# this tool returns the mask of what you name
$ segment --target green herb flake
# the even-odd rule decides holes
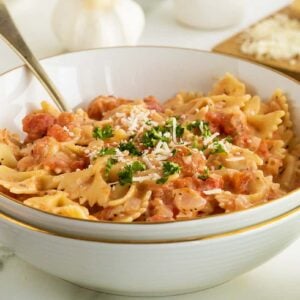
[[[194,138],[192,143],[191,148],[198,149],[199,149],[200,145],[199,146],[199,141],[195,138]]]
[[[134,173],[139,172],[137,171],[142,171],[146,170],[146,165],[143,163],[139,161],[134,161],[131,165],[131,167]]]
[[[225,150],[223,145],[218,141],[214,141],[212,144],[212,149],[210,153],[213,154],[226,153],[226,150]]]
[[[168,161],[163,163],[163,175],[165,176],[169,176],[180,172],[180,166],[177,164],[172,162],[168,162]]]
[[[121,143],[119,146],[120,151],[122,151],[122,152],[127,150],[131,155],[136,156],[141,156],[142,154],[142,152],[138,150],[134,144],[131,141],[126,143]]]
[[[153,124],[151,120],[147,120],[145,123],[146,125],[150,126],[154,125]]]
[[[183,136],[184,130],[184,126],[183,128],[180,124],[176,126],[176,137],[180,137],[179,138]]]
[[[229,143],[233,143],[233,138],[231,136],[227,136],[225,139],[225,141]]]
[[[168,178],[169,177],[161,177],[160,179],[156,180],[156,183],[159,184],[163,184],[167,182]]]
[[[181,168],[180,167],[178,164],[172,162],[168,162],[168,161],[163,163],[163,177],[162,177],[156,181],[156,183],[161,184],[165,183],[168,179],[169,176],[175,174],[175,173],[179,173]]]
[[[209,169],[207,168],[205,168],[203,173],[199,175],[198,174],[198,178],[205,181],[206,180],[209,178]]]
[[[145,132],[142,136],[141,141],[145,147],[152,148],[156,146],[156,144],[160,141],[169,143],[171,140],[170,136],[172,136],[173,130],[173,123],[176,118],[174,117],[166,121],[165,125],[161,125],[153,127]],[[181,136],[182,138],[185,129],[181,125],[176,122],[176,137],[180,138]],[[169,133],[169,137],[164,134]],[[146,124],[150,124],[147,120]]]
[[[166,121],[165,126],[165,132],[169,132],[172,133],[173,131],[173,125],[174,119],[176,120],[176,127],[175,131],[176,133],[176,137],[180,138],[181,136],[182,138],[185,128],[181,126],[182,125],[177,123],[179,121],[179,117],[177,116],[176,116]]]
[[[124,169],[119,172],[118,175],[119,179],[119,183],[122,185],[131,184],[133,179],[133,175],[137,172],[140,171],[144,171],[146,168],[145,164],[141,162],[137,161],[136,161],[131,164],[124,167]]]
[[[216,169],[216,170],[220,170],[224,168],[225,167],[221,164],[217,166]]]
[[[99,139],[103,140],[108,138],[113,137],[113,133],[112,126],[110,125],[106,125],[102,128],[96,127],[94,127],[93,132],[93,136],[95,139]]]
[[[108,176],[114,164],[115,164],[119,161],[117,159],[113,158],[109,158],[107,161],[105,169],[105,175]]]
[[[115,155],[116,153],[116,149],[114,148],[105,148],[101,149],[99,152],[98,150],[97,156],[102,156],[111,155]]]
[[[156,126],[149,130],[144,133],[141,139],[142,144],[147,147],[150,148],[152,148],[156,146],[156,145],[159,141],[166,142],[170,142],[170,138],[166,137],[163,134],[167,131],[165,131],[163,126]]]
[[[199,130],[200,135],[204,137],[205,138],[210,137],[212,134],[210,130],[209,123],[205,121],[199,120],[197,120],[190,123],[187,125],[187,129],[190,131]]]

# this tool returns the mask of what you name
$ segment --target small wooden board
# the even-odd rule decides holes
[[[242,43],[243,39],[242,37],[245,31],[243,31],[228,39],[214,47],[213,50],[215,52],[232,55],[243,58],[263,64],[269,66],[287,74],[288,75],[294,77],[300,81],[300,58],[297,59],[295,64],[291,64],[287,61],[282,60],[264,59],[258,59],[253,56],[245,54],[240,51],[240,47]],[[296,16],[295,12],[291,6],[289,6],[275,13],[274,15],[280,12],[281,13],[287,14],[292,17]],[[272,16],[273,15],[266,17],[266,19]]]

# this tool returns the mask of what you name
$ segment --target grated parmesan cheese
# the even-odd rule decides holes
[[[246,54],[254,56],[259,59],[265,58],[269,58],[277,60],[289,60],[292,65],[295,59],[300,57],[300,21],[288,17],[287,15],[278,13],[274,16],[263,21],[251,28],[245,33],[244,40],[241,46],[241,51]]]
[[[149,120],[148,117],[150,115],[150,111],[146,109],[139,105],[135,105],[130,112],[130,115],[126,117],[124,114],[121,119],[121,123],[128,128],[129,134],[133,134],[134,132],[138,131],[141,126],[142,126]],[[116,115],[117,116],[118,112]],[[118,113],[121,114],[123,113]]]
[[[218,132],[215,132],[214,134],[209,137],[208,137],[203,140],[203,144],[206,146],[212,142],[213,142],[213,141],[216,137],[220,135]]]
[[[222,192],[223,192],[223,190],[219,188],[215,188],[217,189],[206,190],[208,191],[204,191],[202,192],[206,195],[211,195],[218,194]]]
[[[126,162],[129,156],[129,152],[127,150],[122,152],[122,150],[121,152],[118,148],[114,149],[116,150],[116,152],[115,156],[119,162]]]
[[[156,180],[160,178],[160,176],[158,174],[154,173],[155,174],[151,174],[144,176],[140,176],[134,177],[132,178],[133,182],[142,182],[148,180]]]
[[[175,144],[177,143],[176,134],[177,121],[176,118],[173,117],[172,120],[172,134],[173,140]]]
[[[148,168],[151,169],[155,168],[155,167],[151,162],[149,158],[145,155],[145,156],[142,157],[142,159]]]
[[[167,143],[165,142],[159,141],[156,146],[152,152],[152,153],[155,157],[156,160],[165,160],[171,156],[172,156],[172,152]]]

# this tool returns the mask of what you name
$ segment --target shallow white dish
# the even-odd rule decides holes
[[[248,62],[227,56],[194,50],[163,47],[120,47],[114,48],[98,49],[67,54],[43,60],[44,65],[60,90],[68,101],[69,107],[83,105],[99,94],[113,94],[119,96],[132,98],[143,97],[151,94],[165,100],[179,90],[195,90],[208,91],[217,78],[229,71],[245,82],[263,98],[268,98],[277,87],[281,88],[288,93],[292,105],[294,116],[300,116],[300,91],[298,83],[271,70]],[[255,224],[282,214],[300,205],[299,192],[293,192],[282,198],[260,206],[232,214],[215,216],[196,220],[155,224],[121,224],[75,220],[49,214],[27,207],[19,202],[0,197],[0,211],[32,225],[74,237],[78,236],[105,241],[160,241],[184,239],[193,239],[214,234],[221,233]],[[20,131],[21,120],[28,111],[38,106],[41,100],[49,98],[36,80],[25,68],[19,68],[0,76],[0,127],[6,127],[10,129]],[[300,134],[300,124],[296,122],[296,131]]]
[[[176,17],[178,21],[189,26],[201,29],[207,29],[207,30],[224,28],[239,23],[243,18],[245,13],[245,9],[246,5],[244,0],[191,0],[187,2],[184,0],[174,0],[174,12]]]
[[[85,287],[110,293],[128,295],[140,295],[147,296],[180,294],[216,286],[252,269],[266,261],[284,249],[300,235],[300,207],[286,214],[261,224],[242,230],[212,237],[207,239],[191,241],[164,243],[107,243],[68,238],[43,231],[19,222],[0,213],[0,241],[15,251],[16,255],[42,270],[66,280]]]

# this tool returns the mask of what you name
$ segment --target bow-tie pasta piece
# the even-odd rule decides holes
[[[136,189],[134,189],[134,193],[132,194],[132,190],[127,191],[131,194],[131,196],[127,198],[126,202],[119,205],[113,206],[107,206],[97,213],[94,216],[100,220],[106,220],[120,222],[132,222],[140,217],[146,212],[152,192],[150,191],[139,191]]]
[[[93,166],[84,170],[80,170],[75,172],[63,174],[56,177],[57,182],[58,186],[58,190],[64,191],[68,193],[69,197],[74,200],[78,200],[80,204],[88,203],[90,207],[92,207],[97,204],[101,206],[106,205],[109,199],[110,187],[103,178],[103,174],[106,166],[106,158],[99,158]]]
[[[224,94],[232,96],[242,96],[246,94],[246,88],[245,84],[241,82],[232,75],[228,73],[225,76],[219,80],[214,86],[212,91],[211,91],[210,95],[219,95]]]
[[[256,135],[262,138],[268,138],[272,137],[272,134],[278,129],[278,125],[282,123],[282,118],[285,114],[284,111],[276,111],[264,115],[262,114],[250,116],[247,117],[248,124],[252,126],[253,127],[255,131],[255,135]]]
[[[56,188],[57,184],[53,181],[53,177],[46,172],[48,171],[42,170],[24,172],[20,172],[14,169],[9,168],[5,166],[0,166],[0,185],[14,194],[36,194],[47,191],[47,190]]]
[[[28,205],[28,206],[48,212],[68,217],[76,218],[81,219],[90,219],[89,213],[88,209],[69,199],[67,194],[63,192],[57,192],[52,195],[47,195],[40,197],[33,197],[28,199],[24,201],[24,204]]]

